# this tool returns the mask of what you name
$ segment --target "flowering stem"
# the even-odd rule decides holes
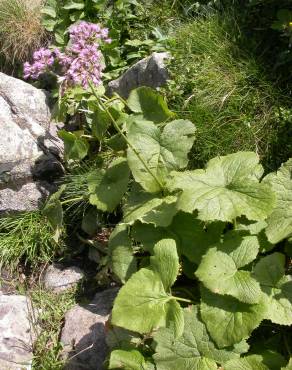
[[[89,84],[94,95],[100,103],[108,115],[112,122],[115,128],[127,143],[129,147],[130,147],[141,162],[149,174],[152,176],[159,186],[161,190],[163,190],[163,186],[159,179],[157,177],[151,170],[148,166],[144,159],[142,158],[140,154],[128,139],[126,136],[119,127],[111,113],[109,111],[107,107],[100,99],[98,95],[97,95],[91,82],[89,82]]]

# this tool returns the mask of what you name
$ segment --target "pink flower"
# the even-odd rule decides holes
[[[43,73],[49,70],[49,67],[52,67],[55,61],[63,68],[63,77],[59,79],[62,83],[63,88],[66,87],[80,84],[86,89],[89,85],[89,80],[95,85],[100,85],[102,76],[103,65],[102,64],[102,54],[100,50],[100,45],[102,42],[110,44],[111,40],[108,36],[108,28],[103,28],[99,25],[83,21],[70,27],[69,31],[70,39],[69,45],[63,53],[57,48],[52,52],[48,49],[41,48],[34,53],[33,58],[33,64],[26,62],[24,65],[24,79],[30,78],[36,79]]]

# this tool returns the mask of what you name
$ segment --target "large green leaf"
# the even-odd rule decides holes
[[[220,222],[212,223],[207,225],[203,222],[197,219],[196,215],[180,212],[174,216],[172,222],[169,226],[163,228],[145,224],[138,223],[134,224],[132,237],[143,244],[144,249],[152,251],[154,244],[160,239],[169,237],[175,239],[180,253],[186,256],[189,260],[198,264],[200,263],[202,255],[205,254],[209,246],[213,244],[219,240],[224,226],[224,224]]]
[[[89,200],[91,204],[96,206],[99,210],[105,211],[112,212],[118,205],[126,191],[128,185],[130,172],[125,158],[116,158],[110,165],[107,170],[101,169],[97,170],[96,173],[91,173],[88,177],[88,187],[90,195]]]
[[[109,242],[109,251],[110,265],[115,275],[119,278],[122,283],[124,283],[128,280],[131,275],[137,271],[137,262],[134,256],[130,238],[129,238],[128,234],[127,225],[121,224],[116,226],[110,237]]]
[[[186,212],[192,213],[195,209],[199,211],[198,218],[207,221],[218,220],[227,221],[231,221],[240,216],[244,215],[250,220],[263,220],[271,213],[274,202],[274,195],[268,184],[259,183],[259,179],[263,173],[263,169],[256,154],[251,152],[240,152],[222,157],[217,157],[209,161],[205,170],[198,170],[172,173],[172,179],[168,185],[170,190],[180,189],[183,190],[178,202],[178,208]]]
[[[269,370],[269,368],[264,365],[257,357],[253,356],[247,356],[247,357],[239,359],[234,359],[227,362],[224,366],[224,370]]]
[[[181,337],[176,338],[174,334],[173,328],[161,328],[154,336],[156,354],[153,356],[158,370],[176,370],[180,369],[189,370],[206,370],[217,369],[217,363],[222,364],[228,360],[235,358],[239,358],[239,353],[233,349],[219,350],[210,338],[204,323],[200,320],[197,306],[193,306],[188,308],[184,309],[184,314],[185,328]]]
[[[196,276],[202,281],[204,285],[214,293],[230,295],[245,303],[259,303],[262,294],[259,283],[252,277],[251,272],[244,270],[239,270],[255,259],[259,251],[259,244],[256,236],[246,236],[245,232],[234,231],[228,233],[222,243],[218,243],[208,251],[202,259],[200,266],[196,272]]]
[[[201,292],[202,303],[201,301],[201,316],[212,338],[220,349],[221,348],[233,345],[248,337],[255,328],[259,326],[260,322],[264,319],[266,307],[262,302],[252,305],[241,302],[232,297],[215,294],[202,287]]]
[[[276,203],[272,213],[267,220],[268,225],[266,229],[266,233],[269,241],[274,244],[284,239],[292,236],[292,159],[283,164],[279,170],[275,173],[272,173],[266,176],[263,181],[266,183],[270,184],[272,188],[276,195]]]
[[[285,275],[285,255],[277,252],[260,259],[254,270],[254,275],[259,282],[265,298],[266,310],[265,318],[268,319],[277,324],[286,325],[292,325],[292,279],[290,275]]]
[[[164,127],[163,131],[152,122],[139,119],[136,119],[128,125],[128,139],[137,152],[140,158],[133,149],[129,146],[127,153],[129,165],[136,181],[148,192],[154,193],[162,190],[170,171],[185,168],[188,162],[187,156],[194,142],[195,126],[190,121],[184,120],[178,120],[170,122]],[[146,170],[145,163],[151,172]]]
[[[148,362],[146,362],[143,356],[139,351],[135,350],[126,351],[124,350],[115,350],[111,353],[108,370],[109,369],[114,369],[137,370],[154,370],[154,365]]]
[[[181,334],[183,329],[183,312],[177,302],[173,302],[174,298],[171,295],[169,285],[174,281],[178,271],[178,256],[176,250],[174,240],[165,240],[157,244],[154,248],[154,255],[150,260],[150,264],[149,268],[143,268],[133,275],[121,289],[115,301],[112,313],[112,324],[141,333],[148,333],[155,329],[168,325],[173,321],[177,336]],[[158,268],[159,262],[163,255],[167,260],[167,265],[163,265]]]
[[[124,222],[132,224],[136,221],[140,221],[143,223],[151,223],[155,225],[164,227],[168,226],[171,222],[173,217],[177,211],[176,206],[177,196],[169,196],[163,197],[158,194],[150,194],[143,191],[141,187],[134,183],[126,204],[124,207]]]
[[[142,113],[145,118],[146,119],[157,123],[165,121],[169,118],[175,115],[168,108],[166,103],[163,98],[159,93],[152,89],[148,87],[140,87],[131,91],[128,101],[128,105],[131,110],[136,113]]]

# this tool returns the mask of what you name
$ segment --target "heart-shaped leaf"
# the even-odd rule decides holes
[[[195,127],[190,121],[184,120],[180,120],[169,122],[164,128],[162,132],[159,127],[152,122],[139,119],[136,119],[129,124],[127,138],[135,149],[129,147],[127,152],[128,162],[135,180],[148,192],[153,193],[161,191],[165,183],[169,173],[173,170],[178,170],[186,167],[188,160],[187,156],[194,142]]]
[[[259,244],[256,236],[244,236],[246,232],[233,232],[227,233],[222,243],[218,243],[213,247],[203,256],[201,264],[196,272],[196,276],[202,281],[204,285],[214,293],[230,295],[245,303],[258,303],[261,298],[261,291],[259,283],[252,277],[251,272],[244,270],[239,270],[255,259],[259,251]]]
[[[181,334],[183,330],[183,312],[179,305],[170,294],[170,286],[174,281],[178,273],[179,265],[175,242],[170,239],[166,239],[155,245],[154,250],[154,255],[151,259],[149,268],[143,268],[133,275],[121,289],[115,301],[112,313],[112,324],[141,333],[148,333],[155,329],[165,326],[173,321],[177,336]],[[163,256],[167,260],[167,264],[159,266],[159,262]]]
[[[116,158],[110,165],[107,170],[101,169],[97,170],[96,173],[91,173],[88,177],[88,187],[90,195],[89,200],[91,204],[96,206],[99,210],[105,211],[112,212],[118,205],[126,191],[128,186],[129,178],[130,174],[129,169],[127,162],[125,158]]]
[[[265,318],[266,305],[262,302],[252,305],[241,302],[232,297],[215,294],[205,288],[201,288],[201,295],[202,301],[200,310],[202,318],[212,338],[219,348],[231,346],[239,342],[244,339],[248,338],[252,331],[259,326],[260,322]]]
[[[156,353],[154,359],[158,370],[170,370],[187,369],[191,370],[195,369],[202,370],[206,370],[217,369],[217,363],[222,364],[229,359],[239,358],[240,354],[232,348],[224,350],[219,350],[210,338],[204,323],[200,320],[197,306],[192,306],[184,310],[184,316],[185,328],[181,337],[176,338],[174,334],[173,328],[161,328],[154,336],[154,340]],[[243,346],[246,352],[249,346]]]
[[[268,184],[259,183],[259,178],[263,175],[263,170],[262,166],[258,164],[259,160],[258,156],[254,153],[250,152],[240,152],[222,157],[217,157],[209,161],[205,170],[199,170],[180,172],[173,172],[172,179],[168,185],[171,190],[179,189],[183,190],[178,203],[178,208],[186,212],[192,213],[195,209],[199,211],[198,218],[207,221],[219,220],[224,221],[232,221],[238,217],[244,215],[250,220],[263,220],[271,213],[274,203],[274,195]]]
[[[131,110],[136,113],[141,113],[147,121],[148,120],[158,123],[166,121],[169,118],[175,115],[168,108],[166,103],[163,98],[161,94],[152,89],[148,87],[139,87],[139,88],[132,90],[129,96],[128,101],[128,105]]]

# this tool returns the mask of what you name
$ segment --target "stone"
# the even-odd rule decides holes
[[[47,174],[49,177],[54,177],[62,171],[62,166],[59,159],[63,151],[62,141],[57,137],[55,124],[51,120],[50,108],[47,94],[42,90],[38,89],[23,81],[0,73],[0,212],[7,212],[13,210],[15,204],[15,211],[23,210],[22,202],[26,202],[25,196],[26,190],[20,191],[21,187],[38,180],[44,180]],[[30,192],[29,199],[27,203],[30,211],[32,207],[37,208],[39,204],[40,192],[40,186],[35,186],[35,195],[32,190],[32,185],[28,185]],[[10,205],[7,210],[6,204]],[[8,204],[11,199],[11,205]]]
[[[108,353],[108,349],[106,343],[106,323],[110,315],[114,300],[118,292],[118,288],[111,288],[96,294],[92,302],[87,305],[77,305],[67,312],[65,316],[65,324],[62,331],[61,340],[64,347],[63,355],[65,359],[69,359],[65,366],[65,370],[79,370],[83,369],[90,370],[100,370],[104,369],[103,364]]]
[[[55,188],[54,186],[48,183],[44,182],[29,182],[15,188],[5,188],[0,191],[0,209],[5,210],[6,213],[14,212],[17,211],[17,212],[32,211],[38,209],[42,205],[44,200]]]
[[[32,315],[32,310],[30,301],[27,297],[19,295],[5,295],[0,293],[0,370],[18,370],[31,369],[31,365],[33,356],[32,350],[35,339],[35,333],[33,329],[36,324],[32,319],[36,315]]]
[[[65,291],[74,287],[84,278],[84,274],[82,270],[77,266],[65,267],[59,264],[51,264],[46,270],[42,278],[43,283],[45,288],[52,291],[56,293],[60,293]]]
[[[170,59],[170,54],[166,52],[159,53],[155,52],[150,56],[143,59],[135,64],[126,71],[122,76],[115,80],[109,82],[107,91],[107,95],[111,96],[115,93],[117,93],[124,98],[127,98],[132,90],[140,86],[146,86],[154,88],[154,89],[162,86],[166,84],[169,77],[167,69],[165,65],[165,60]]]

